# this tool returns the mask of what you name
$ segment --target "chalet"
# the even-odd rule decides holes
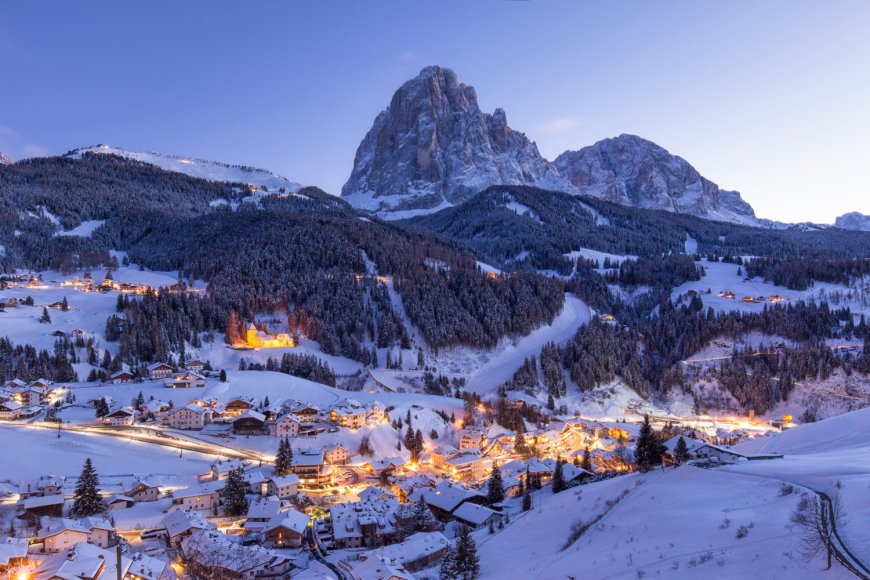
[[[62,579],[91,580],[104,580],[118,577],[117,564],[114,555],[114,551],[107,551],[82,541],[40,560],[39,565],[33,572],[32,578],[56,580]],[[122,579],[129,564],[128,559],[122,558],[121,575]]]
[[[64,495],[59,493],[45,496],[35,496],[19,501],[18,505],[21,511],[19,518],[32,520],[42,516],[47,516],[58,517],[62,516],[65,500]]]
[[[13,401],[7,401],[0,404],[0,419],[9,420],[13,420],[19,418],[23,405],[20,404]]]
[[[102,422],[111,426],[128,426],[133,425],[138,414],[138,412],[130,407],[124,407],[106,415],[102,418]]]
[[[445,470],[449,472],[454,479],[469,481],[479,480],[485,478],[488,474],[492,466],[492,460],[482,456],[478,453],[469,451],[454,457],[446,461]]]
[[[301,546],[304,540],[305,532],[310,520],[309,516],[292,509],[275,516],[269,520],[263,528],[264,540],[273,547],[278,548],[296,548]]]
[[[225,485],[223,481],[214,481],[171,492],[172,494],[172,504],[170,508],[171,511],[180,510],[216,510],[220,502],[220,493]]]
[[[309,423],[315,421],[321,412],[320,408],[314,405],[297,401],[289,407],[289,413],[299,418],[302,423]]]
[[[473,529],[478,529],[487,526],[491,524],[496,525],[501,521],[502,515],[494,510],[488,507],[466,502],[459,506],[452,514],[453,519]]]
[[[330,508],[330,517],[332,524],[334,546],[339,549],[347,549],[365,547],[375,547],[391,543],[395,540],[397,531],[396,520],[396,513],[400,507],[396,500],[381,500],[372,502],[364,501],[335,505]]]
[[[149,480],[145,479],[139,479],[136,482],[126,494],[138,502],[149,502],[158,500],[161,492],[160,488]]]
[[[204,578],[207,574],[195,572],[197,569],[208,570],[208,578],[264,579],[271,578],[277,579],[288,578],[293,567],[293,559],[259,546],[246,546],[235,543],[225,534],[212,530],[195,530],[179,543],[180,556],[189,563],[186,567],[193,570],[192,577]]]
[[[28,386],[26,382],[20,379],[13,379],[8,381],[2,385],[3,389],[11,390],[23,388],[23,387]]]
[[[367,419],[369,423],[383,423],[388,421],[388,416],[386,412],[386,407],[379,401],[376,400],[366,404],[366,408],[368,415]]]
[[[343,465],[347,463],[350,457],[350,450],[339,444],[333,444],[326,447],[324,451],[324,458],[326,462],[335,465]]]
[[[410,536],[402,542],[359,554],[356,559],[365,559],[362,561],[377,562],[391,566],[399,565],[409,572],[416,572],[433,566],[443,557],[449,546],[449,542],[445,536],[439,532],[419,532]],[[359,576],[360,571],[356,564],[351,560],[352,571],[359,577],[369,578],[373,576],[364,574]],[[411,575],[398,577],[414,578]],[[393,578],[393,576],[383,576],[383,578]]]
[[[229,401],[224,407],[223,416],[228,419],[240,416],[245,412],[254,409],[253,399],[237,397]]]
[[[199,388],[205,386],[205,378],[197,373],[189,371],[175,375],[169,378],[164,381],[164,387],[169,388]]]
[[[140,413],[141,417],[148,419],[151,418],[158,420],[163,419],[172,408],[170,404],[166,402],[154,399],[142,404],[138,409]]]
[[[359,498],[364,501],[373,501],[380,500],[397,499],[397,496],[392,491],[372,486],[367,488],[358,494]]]
[[[278,437],[298,437],[301,421],[298,416],[288,413],[280,418],[274,423],[275,427],[275,435]]]
[[[238,469],[244,470],[248,465],[240,459],[229,459],[225,460],[218,460],[213,462],[210,467],[210,473],[209,475],[213,481],[221,481],[227,479],[231,471]]]
[[[486,440],[485,435],[482,430],[471,427],[468,427],[458,431],[459,451],[476,450],[480,449]]]
[[[28,386],[23,388],[7,391],[11,394],[14,401],[24,406],[36,406],[40,405],[45,397],[45,393],[42,389],[35,387]]]
[[[159,361],[148,366],[147,370],[149,378],[153,380],[164,379],[169,378],[173,372],[173,367]]]
[[[126,509],[132,507],[137,502],[132,497],[124,495],[113,495],[106,499],[105,503],[108,510]]]
[[[178,510],[171,512],[162,519],[162,523],[167,532],[168,540],[171,547],[176,548],[183,539],[191,535],[194,531],[208,529],[209,525],[205,518],[198,511],[182,510]]]
[[[248,410],[243,413],[232,420],[233,433],[239,435],[263,435],[268,433],[268,428],[266,425],[266,419],[264,415],[258,412],[252,410]]]
[[[471,490],[445,480],[433,489],[425,488],[418,488],[409,495],[409,501],[416,501],[422,498],[436,517],[444,522],[450,520],[454,511],[464,503],[468,502],[482,505],[486,503],[486,496],[475,490]]]
[[[92,517],[83,518],[78,520],[65,518],[54,518],[48,517],[40,519],[40,531],[37,538],[43,545],[42,552],[47,553],[55,553],[68,548],[79,542],[86,542],[102,548],[112,547],[117,544],[118,538],[111,523],[104,518]]]
[[[301,480],[317,480],[330,474],[330,470],[325,467],[324,463],[324,454],[323,450],[307,450],[294,455],[292,469],[293,473],[298,476]]]
[[[742,454],[727,448],[707,443],[695,448],[694,455],[698,458],[704,458],[714,460],[723,463],[735,463],[746,457]]]
[[[169,427],[186,430],[193,429],[201,429],[212,421],[212,411],[207,408],[191,404],[172,412],[167,415],[167,423]]]
[[[250,503],[248,509],[246,516],[246,520],[243,526],[245,530],[255,532],[261,532],[266,525],[274,518],[279,515],[281,508],[281,501],[275,496],[261,497]]]
[[[198,374],[202,373],[206,365],[204,362],[197,360],[191,360],[185,364],[185,370]]]
[[[364,468],[372,474],[379,475],[383,473],[390,474],[394,473],[398,469],[402,467],[405,463],[403,459],[397,456],[398,457],[390,457],[380,458],[368,461],[364,464]]]
[[[8,298],[4,297],[0,299],[0,309],[5,309],[16,308],[18,304],[17,300],[14,298]]]
[[[289,474],[285,476],[272,476],[266,483],[267,493],[276,496],[280,499],[289,499],[297,495],[298,491],[299,479],[295,474]]]
[[[52,475],[44,475],[35,480],[22,481],[18,486],[20,500],[38,496],[41,497],[54,495],[62,493],[65,480],[65,478]]]
[[[697,457],[696,453],[697,449],[703,446],[706,442],[689,437],[683,437],[687,448],[689,458],[692,459]],[[665,448],[665,452],[668,456],[673,457],[678,442],[681,437],[682,436],[678,435],[667,440],[663,445]]]
[[[354,429],[367,425],[368,411],[363,407],[355,407],[348,405],[334,408],[330,410],[330,420],[334,423],[343,427]]]
[[[127,371],[122,370],[110,375],[110,381],[114,384],[118,384],[131,382],[134,378],[133,374]]]

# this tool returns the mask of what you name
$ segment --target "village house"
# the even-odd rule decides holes
[[[326,462],[335,465],[345,465],[348,461],[350,457],[350,450],[339,444],[333,444],[327,446],[324,450],[324,458]]]
[[[430,462],[433,467],[443,470],[447,468],[447,461],[462,454],[459,450],[454,447],[447,445],[444,445],[437,447],[430,452]]]
[[[496,525],[501,521],[502,515],[498,512],[488,507],[468,502],[461,504],[453,513],[452,516],[454,520],[473,529],[478,529],[487,526],[491,524]]]
[[[197,360],[190,360],[185,365],[185,369],[194,373],[198,374],[202,373],[206,365],[204,362]]]
[[[270,519],[263,528],[264,540],[269,547],[278,548],[296,548],[301,546],[304,540],[305,532],[310,520],[309,516],[292,509],[277,515]]]
[[[188,563],[187,568],[192,572],[191,577],[198,578],[210,577],[214,578],[259,579],[271,578],[278,579],[289,578],[293,560],[286,556],[259,546],[245,546],[234,542],[224,534],[213,530],[196,530],[180,542],[179,547],[180,554]]]
[[[358,494],[359,499],[365,501],[371,501],[393,499],[398,499],[395,493],[388,490],[373,486],[370,486]]]
[[[103,518],[91,517],[78,519],[44,517],[40,521],[40,531],[36,538],[43,544],[42,553],[55,553],[68,548],[79,542],[86,542],[102,548],[112,547],[117,543],[118,539],[113,526],[109,521]]]
[[[338,549],[346,549],[381,546],[395,541],[396,531],[396,513],[399,507],[398,501],[393,500],[380,500],[371,502],[365,501],[334,505],[330,509],[330,518],[332,526],[334,547]]]
[[[226,419],[231,419],[239,416],[246,412],[254,409],[254,403],[252,399],[248,398],[237,397],[230,400],[225,406],[223,412],[223,417]]]
[[[32,521],[42,516],[62,517],[65,500],[63,493],[56,494],[41,496],[33,496],[19,501],[18,506],[20,510],[20,518]]]
[[[188,371],[171,376],[164,381],[164,387],[169,388],[200,388],[205,386],[205,378],[197,373]]]
[[[301,421],[296,415],[289,413],[279,418],[274,424],[276,436],[281,438],[288,437],[298,437]]]
[[[410,536],[400,543],[394,544],[359,554],[356,559],[373,560],[392,565],[400,565],[409,572],[416,572],[433,566],[440,561],[450,544],[446,537],[439,532],[418,532]],[[356,572],[358,568],[351,563],[352,569]]]
[[[178,490],[172,491],[172,504],[169,510],[216,510],[220,503],[220,493],[225,484],[223,481],[213,481]]]
[[[114,384],[118,384],[131,382],[134,378],[133,374],[128,371],[123,370],[113,373],[110,377],[110,381]]]
[[[329,476],[331,469],[325,466],[323,449],[319,450],[307,450],[294,454],[292,469],[293,473],[298,476],[300,480],[311,481],[316,481]]]
[[[108,510],[113,510],[126,509],[132,507],[136,503],[133,498],[125,495],[113,495],[105,500],[105,504]]]
[[[170,377],[173,372],[173,368],[167,364],[160,362],[155,362],[148,366],[147,369],[148,375],[151,380],[165,379]]]
[[[246,332],[246,347],[256,349],[263,348],[292,347],[296,345],[288,333],[271,334],[258,330],[252,322]]]
[[[255,532],[261,532],[266,525],[281,512],[281,502],[276,496],[269,496],[267,497],[262,497],[250,502],[243,527],[246,531]]]
[[[297,401],[290,406],[289,413],[299,418],[302,423],[310,423],[317,420],[321,412],[320,408],[314,405]]]
[[[20,417],[23,406],[20,404],[13,401],[6,401],[0,404],[0,419],[9,420],[14,420]]]
[[[473,427],[467,427],[458,432],[459,451],[475,450],[479,450],[486,441],[485,433],[481,430]]]
[[[6,537],[0,536],[0,574],[4,574],[9,572],[15,568],[24,567],[29,567],[30,561],[28,557],[28,549],[29,543],[27,539]]]
[[[167,416],[167,425],[172,428],[186,430],[197,429],[201,429],[211,422],[212,412],[210,409],[192,404],[171,412]]]
[[[268,433],[268,428],[266,424],[266,419],[264,415],[258,412],[252,410],[248,410],[233,419],[232,422],[233,433],[237,435],[264,435]]]
[[[136,482],[126,494],[138,502],[149,502],[159,500],[161,491],[158,486],[147,479],[139,479]]]
[[[171,512],[162,519],[162,523],[167,533],[167,537],[170,547],[177,548],[180,542],[196,530],[204,530],[209,528],[209,524],[203,515],[197,511],[183,510],[179,510]]]
[[[355,407],[347,405],[345,406],[335,407],[331,409],[329,414],[331,422],[346,428],[355,429],[367,425],[368,411],[363,407]]]
[[[40,560],[39,566],[34,570],[31,577],[37,580],[113,580],[119,576],[124,579],[147,580],[174,580],[175,576],[173,572],[167,575],[154,577],[142,576],[133,576],[129,574],[131,560],[125,557],[121,558],[120,571],[114,550],[106,550],[85,542],[79,542],[71,546]]]
[[[52,475],[44,475],[34,480],[22,481],[19,485],[18,490],[20,499],[25,499],[36,496],[44,497],[62,493],[65,480],[65,478]]]
[[[212,463],[210,467],[210,471],[209,475],[213,481],[221,481],[227,479],[231,471],[238,469],[244,469],[249,465],[240,459],[228,459],[224,460],[217,460]]]
[[[128,426],[133,425],[138,415],[138,412],[130,407],[123,407],[106,415],[102,418],[102,422],[111,426]]]
[[[149,419],[162,420],[171,410],[171,405],[166,402],[154,399],[142,403],[138,410],[141,418]]]
[[[482,505],[486,503],[486,496],[475,490],[471,490],[452,482],[446,481],[437,485],[434,489],[426,488],[418,488],[409,495],[408,500],[414,502],[421,498],[429,507],[435,517],[442,521],[449,521],[457,508],[466,502]]]
[[[489,475],[493,462],[491,458],[483,457],[478,453],[469,451],[465,452],[446,461],[445,470],[450,474],[453,479],[464,481],[477,481],[483,479]]]
[[[289,499],[297,495],[298,491],[299,479],[295,474],[289,474],[285,476],[272,476],[266,483],[267,493],[276,496],[280,499]]]

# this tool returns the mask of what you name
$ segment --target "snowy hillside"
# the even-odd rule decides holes
[[[301,185],[269,171],[262,169],[199,159],[168,155],[154,152],[134,152],[102,144],[96,146],[77,149],[67,155],[76,159],[87,152],[117,155],[126,158],[155,165],[165,170],[176,172],[211,181],[249,184],[259,189],[265,187],[269,193],[278,193],[282,188],[286,192],[292,193],[301,189]]]

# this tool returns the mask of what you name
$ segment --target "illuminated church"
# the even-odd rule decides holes
[[[247,346],[250,348],[261,348],[290,347],[295,346],[293,340],[289,334],[283,333],[272,335],[258,330],[252,322],[247,329],[246,336]]]

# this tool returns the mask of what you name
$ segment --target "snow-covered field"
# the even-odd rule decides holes
[[[687,282],[675,288],[670,296],[674,300],[692,290],[700,293],[705,307],[711,307],[720,312],[736,311],[741,312],[761,312],[765,305],[770,305],[770,301],[754,302],[743,302],[744,297],[762,297],[780,296],[785,302],[810,301],[818,301],[820,297],[828,299],[835,293],[847,293],[850,289],[843,285],[820,282],[806,290],[793,290],[754,278],[745,282],[745,268],[736,264],[717,262],[710,262],[705,259],[699,263],[705,268],[705,275],[698,281]],[[855,314],[870,314],[870,307],[859,299],[845,300],[838,305],[849,305]],[[733,292],[733,298],[718,295]]]

